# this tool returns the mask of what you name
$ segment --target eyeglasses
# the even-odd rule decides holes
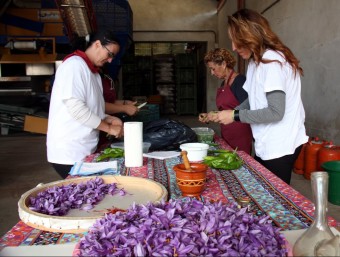
[[[111,52],[105,45],[101,45],[107,50],[109,58],[113,58],[112,59],[115,57],[115,53]]]

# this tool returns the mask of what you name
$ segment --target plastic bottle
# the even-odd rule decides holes
[[[293,256],[314,256],[314,250],[320,241],[324,240],[328,240],[333,239],[334,235],[328,225],[327,220],[327,208],[328,176],[328,172],[313,172],[311,175],[311,181],[314,203],[315,205],[314,220],[310,227],[300,236],[294,245],[293,250]]]

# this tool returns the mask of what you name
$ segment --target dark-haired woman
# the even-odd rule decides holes
[[[74,52],[65,58],[63,62],[57,69],[51,95],[48,124],[47,141],[47,158],[61,177],[65,178],[68,174],[75,162],[82,161],[84,157],[94,152],[96,149],[99,137],[99,131],[103,131],[116,137],[122,136],[123,130],[122,123],[120,119],[105,114],[105,102],[103,96],[103,91],[101,78],[98,69],[108,62],[111,62],[118,53],[120,48],[118,41],[113,33],[109,31],[100,31],[83,39],[87,44],[84,50],[80,47]]]
[[[228,31],[232,44],[233,49],[244,59],[249,61],[246,75],[247,79],[243,87],[248,92],[248,99],[232,110],[223,111],[216,115],[216,121],[227,124],[237,121],[250,124],[255,142],[254,146],[256,154],[254,158],[284,181],[289,184],[294,163],[304,143],[308,141],[304,125],[305,113],[301,97],[301,81],[300,76],[304,74],[298,60],[287,46],[283,44],[279,38],[272,30],[268,22],[260,13],[247,9],[241,9],[228,18]]]

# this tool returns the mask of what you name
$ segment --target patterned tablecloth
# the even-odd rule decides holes
[[[246,153],[239,151],[238,153],[244,162],[243,167],[232,171],[208,169],[206,188],[202,194],[201,201],[217,201],[219,200],[224,202],[233,201],[241,197],[250,197],[250,210],[258,215],[265,214],[269,215],[276,226],[280,227],[284,230],[294,230],[307,228],[311,223],[313,219],[314,207],[313,203],[273,174],[261,165]],[[5,246],[34,245],[59,244],[71,242],[77,242],[85,233],[76,234],[54,233],[40,230],[32,228],[20,221],[0,239],[0,249]],[[176,184],[175,174],[172,167],[181,162],[181,157],[169,158],[171,159],[161,160],[148,158],[144,158],[144,165],[139,168],[125,168],[122,161],[120,171],[121,175],[134,176],[152,179],[162,184],[167,188],[170,198],[180,198],[181,194]],[[221,148],[230,149],[223,139],[215,136],[215,141]],[[340,223],[329,216],[329,225],[339,227]],[[94,156],[89,156],[88,160],[92,160]]]

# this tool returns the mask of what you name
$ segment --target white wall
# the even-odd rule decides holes
[[[278,34],[281,39],[293,52],[301,62],[301,65],[304,70],[304,75],[302,78],[302,98],[306,113],[306,119],[305,123],[308,135],[312,137],[317,136],[324,140],[331,141],[340,146],[340,62],[339,58],[340,54],[340,0],[329,0],[325,1],[315,0],[297,0],[293,1],[285,0],[281,0],[263,14],[269,21],[274,31]],[[235,4],[238,0],[228,0],[226,4],[219,13],[219,38],[225,33],[225,29],[221,25],[220,20],[225,18],[236,10]],[[271,0],[263,0],[259,1],[251,0],[246,0],[246,7],[261,12],[267,7],[277,1]],[[220,38],[221,46],[229,47],[228,43],[224,42]]]

